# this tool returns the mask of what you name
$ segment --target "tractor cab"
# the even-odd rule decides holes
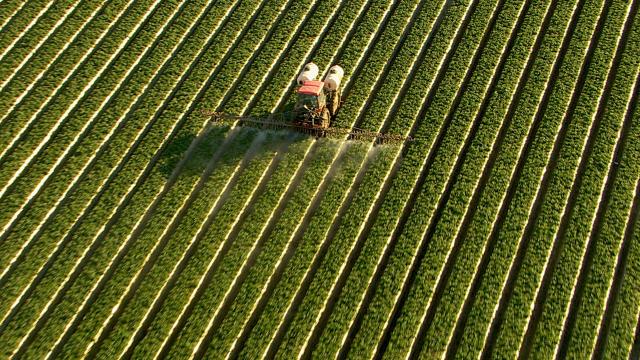
[[[326,129],[330,126],[331,120],[335,117],[341,102],[341,92],[339,86],[343,76],[344,72],[340,66],[335,65],[330,68],[327,75],[323,81],[315,80],[318,75],[319,71],[318,67],[312,63],[307,63],[298,77],[296,82],[300,86],[297,91],[297,101],[294,108],[295,119],[298,125],[315,131],[317,129]]]
[[[325,84],[321,81],[310,80],[304,82],[297,92],[297,101],[294,110],[297,115],[297,119],[302,122],[305,126],[317,127],[319,126],[325,128],[329,126],[330,118],[326,104],[326,97],[323,89]]]

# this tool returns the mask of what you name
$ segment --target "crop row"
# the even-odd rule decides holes
[[[491,168],[489,161],[497,152],[509,125],[508,118],[509,105],[521,90],[522,78],[528,70],[532,52],[540,34],[540,29],[550,9],[551,1],[535,1],[528,4],[506,3],[500,15],[521,19],[511,27],[495,24],[501,32],[494,31],[484,48],[484,53],[476,69],[485,69],[489,72],[475,72],[467,89],[477,88],[476,95],[485,94],[480,99],[466,100],[464,96],[454,115],[453,125],[456,117],[469,122],[478,122],[474,137],[464,145],[464,151],[459,148],[445,156],[453,156],[456,150],[466,154],[453,183],[444,187],[444,199],[438,199],[442,205],[434,209],[435,215],[429,213],[429,218],[433,217],[431,228],[426,233],[427,244],[419,264],[406,299],[403,304],[394,332],[402,337],[402,331],[413,334],[414,342],[431,356],[444,356],[457,316],[456,310],[465,297],[464,281],[457,282],[449,280],[458,259],[471,260],[475,252],[466,255],[459,253],[465,245],[469,245],[463,233],[464,225],[472,215],[475,208],[472,203],[483,190],[483,179]],[[445,175],[436,170],[427,174],[425,184],[432,184]],[[419,201],[436,202],[436,198],[419,198]],[[473,275],[467,266],[462,272],[466,275]],[[439,163],[437,155],[432,166],[436,169]],[[397,337],[392,334],[391,342],[395,343]],[[445,149],[446,139],[439,149]]]
[[[602,347],[599,349],[606,359],[612,359],[623,358],[627,356],[631,358],[638,353],[638,339],[640,335],[637,329],[640,316],[640,293],[637,288],[640,278],[640,222],[638,218],[640,203],[639,199],[640,181],[637,181],[634,194],[635,198],[632,207],[634,211],[629,218],[625,238],[628,248],[625,259],[625,264],[621,264],[622,268],[620,276],[622,277],[618,282],[619,286],[614,286],[612,290],[620,292],[616,295],[616,300],[611,303],[611,308],[610,322],[606,328],[607,334],[600,334]],[[638,124],[638,112],[636,112],[633,123]],[[639,134],[637,127],[633,134]],[[635,159],[630,161],[638,163]]]
[[[578,296],[576,305],[569,315],[574,317],[573,323],[565,325],[563,341],[566,353],[583,357],[592,355],[596,348],[598,337],[603,337],[603,318],[607,316],[608,298],[618,296],[613,288],[614,276],[618,268],[624,266],[623,249],[627,249],[629,238],[625,238],[625,228],[633,226],[631,220],[634,195],[640,174],[637,161],[631,160],[638,157],[638,143],[631,140],[634,134],[638,134],[638,126],[633,117],[633,108],[638,96],[638,60],[625,57],[617,71],[616,79],[612,88],[614,92],[609,98],[606,112],[604,116],[613,118],[626,117],[624,131],[629,133],[614,155],[613,161],[619,162],[619,166],[612,165],[612,175],[607,176],[611,182],[609,194],[600,206],[603,215],[590,235],[592,244],[592,253],[588,268],[583,268],[582,273],[587,272],[583,277],[582,291],[574,296]],[[638,42],[628,41],[625,55],[639,51],[635,47]],[[616,346],[612,351],[628,349],[628,346]],[[637,37],[639,33],[635,25],[632,37]],[[636,78],[634,86],[627,80]],[[628,356],[622,353],[620,357]],[[616,94],[619,90],[624,93]]]
[[[16,259],[20,258],[22,251],[25,247],[29,245],[33,237],[33,234],[37,233],[37,229],[41,226],[42,222],[40,222],[34,232],[33,228],[33,224],[40,220],[39,217],[44,215],[45,221],[48,216],[54,211],[57,206],[65,197],[68,191],[68,189],[72,188],[79,179],[77,175],[75,178],[68,178],[56,179],[60,181],[54,182],[52,187],[47,187],[47,191],[43,197],[49,201],[44,202],[45,206],[50,206],[52,202],[54,204],[53,208],[50,210],[45,207],[45,209],[34,207],[29,208],[33,211],[34,215],[28,216],[23,219],[28,221],[22,223],[23,227],[16,230],[23,230],[22,234],[18,232],[17,236],[23,240],[25,245],[22,246],[16,256],[12,259],[12,263],[15,263]],[[50,176],[57,167],[62,161],[62,156],[55,160],[54,165],[50,165],[46,159],[46,158],[37,163],[52,166],[46,177]],[[82,127],[82,120],[86,121],[85,127],[89,121],[94,119],[95,113],[94,115],[84,114],[80,114],[79,119],[75,119]],[[115,124],[111,124],[111,129],[113,132],[114,127],[118,127],[118,121],[116,121]],[[149,56],[149,61],[161,62],[160,61]],[[53,186],[54,190],[56,185],[58,185],[58,192],[53,192]],[[86,167],[90,161],[88,160],[82,164]],[[90,151],[93,150],[94,152],[99,149],[90,149],[87,153],[92,154]],[[57,246],[49,253],[55,253]],[[59,196],[61,188],[65,190]],[[64,170],[73,170],[68,167]],[[45,256],[43,260],[48,258],[50,256]],[[37,263],[37,259],[34,263],[30,263],[30,265]],[[125,100],[131,100],[128,96]],[[92,143],[93,147],[98,144]],[[167,57],[162,61],[165,61],[169,58]],[[143,79],[140,79],[142,84],[143,82],[144,84]],[[75,140],[80,140],[77,136]],[[55,157],[53,156],[50,158],[55,159]],[[39,257],[43,257],[41,253]],[[153,68],[148,70],[154,70]],[[58,196],[57,200],[52,200],[57,198]],[[43,200],[41,197],[39,200]],[[130,70],[134,68],[129,68]],[[94,140],[93,138],[90,140]],[[86,115],[88,116],[81,116]]]
[[[168,73],[176,75],[181,74],[180,85],[187,76],[191,75],[188,82],[174,92],[169,89],[180,100],[173,100],[170,106],[166,106],[163,110],[170,110],[161,116],[157,116],[164,97],[157,99],[153,95],[149,98],[158,100],[160,104],[146,103],[146,107],[140,106],[134,116],[138,117],[147,116],[155,120],[154,124],[158,130],[151,131],[128,158],[135,159],[140,162],[112,165],[108,162],[100,165],[102,171],[87,176],[103,176],[111,166],[116,166],[120,171],[120,177],[115,179],[110,192],[102,192],[100,200],[107,204],[94,204],[93,211],[87,214],[86,221],[80,229],[74,227],[76,237],[84,233],[84,236],[96,239],[100,234],[118,208],[128,197],[130,191],[137,186],[142,175],[149,173],[145,168],[150,159],[154,163],[160,156],[153,155],[158,147],[162,148],[171,134],[181,122],[176,122],[176,117],[181,121],[181,114],[191,109],[195,99],[207,82],[213,70],[208,65],[207,59],[213,63],[222,56],[236,35],[245,24],[235,22],[226,35],[229,42],[220,41],[212,48],[200,59],[198,67],[183,67],[189,58],[184,59],[180,62],[172,62],[171,66],[176,68]],[[176,136],[178,140],[187,138],[192,131],[196,131],[201,126],[196,123],[183,129]],[[168,155],[172,153],[180,154],[180,147],[187,145],[177,142],[176,146],[170,147]],[[54,232],[67,230],[61,229],[56,229],[53,233],[49,233],[52,239],[58,239],[62,234]],[[109,150],[119,152],[123,150],[116,141]],[[88,181],[81,184],[85,186],[95,182]],[[174,84],[170,83],[163,83],[170,88]],[[167,87],[158,89],[162,91],[167,91]],[[175,60],[180,60],[183,56],[177,56]],[[131,125],[132,130],[139,131]],[[85,197],[81,203],[84,207]],[[143,121],[132,121],[137,124]],[[81,247],[84,242],[78,242]],[[92,235],[95,230],[98,234]],[[173,157],[169,156],[169,162]],[[197,50],[199,46],[192,49]],[[194,93],[194,88],[198,90]]]
[[[4,58],[8,52],[12,50],[17,43],[37,24],[42,17],[52,6],[56,1],[52,0],[46,3],[42,2],[32,3],[31,6],[23,7],[18,15],[11,19],[11,26],[4,30],[4,35],[0,41],[0,49],[2,49],[2,53],[0,53],[0,61]]]
[[[471,356],[485,350],[485,345],[489,341],[494,329],[493,323],[499,308],[504,299],[503,293],[508,287],[510,269],[514,268],[517,248],[521,239],[528,213],[532,206],[533,198],[524,198],[517,192],[536,189],[535,183],[540,177],[566,112],[577,81],[575,77],[580,71],[583,59],[586,55],[592,35],[595,29],[602,3],[597,1],[584,3],[570,42],[561,57],[563,61],[557,71],[554,69],[551,78],[556,80],[552,90],[546,95],[538,95],[543,98],[543,105],[534,105],[536,120],[533,140],[526,143],[523,161],[519,162],[515,177],[519,179],[517,186],[523,186],[521,189],[509,189],[506,202],[510,207],[495,220],[499,225],[497,229],[492,230],[489,241],[495,244],[468,316],[461,341],[460,348]],[[528,166],[531,161],[536,161],[539,167],[532,175]],[[542,84],[533,83],[537,88]],[[525,186],[522,181],[529,181]],[[528,111],[532,110],[529,104]],[[514,215],[513,211],[520,212]]]
[[[412,24],[409,31],[403,36],[401,41],[397,44],[393,54],[393,63],[389,62],[383,74],[384,79],[379,82],[377,89],[373,92],[376,96],[370,96],[363,110],[357,116],[355,124],[362,128],[377,132],[381,132],[388,127],[388,120],[393,110],[406,93],[420,64],[424,60],[429,47],[439,24],[447,12],[445,7],[446,2],[432,4],[439,5],[420,9],[420,11],[415,13],[415,18],[410,20]]]
[[[21,38],[17,45],[7,52],[6,56],[1,57],[0,66],[0,78],[2,82],[0,89],[2,89],[10,77],[8,72],[12,72],[25,64],[52,35],[59,31],[59,27],[69,19],[73,19],[72,12],[75,16],[78,9],[82,9],[82,5],[86,5],[87,1],[75,0],[64,1],[56,2],[37,23],[37,24]],[[94,9],[100,8],[100,4],[89,4],[90,10],[82,15],[80,21],[89,20],[83,17],[92,13]],[[68,36],[70,32],[63,35]]]
[[[153,180],[157,185],[152,185],[153,183],[149,184],[149,178],[145,179],[145,185],[152,185],[152,187],[146,186],[142,190],[143,192],[151,191],[156,195],[146,194],[150,196],[142,196],[138,198],[138,200],[132,201],[133,204],[130,204],[129,208],[131,208],[131,206],[135,207],[137,202],[138,204],[144,204],[144,202],[148,202],[149,198],[155,198],[158,194],[157,194],[157,190],[155,191],[153,190],[153,186],[156,186],[156,188],[158,188],[157,186],[160,184],[157,182],[161,180],[161,174],[157,173],[154,175],[154,173],[151,173],[149,176],[152,176],[152,178],[155,178],[155,180]],[[132,225],[130,219],[125,219],[130,225],[121,226],[117,227],[115,231],[120,233],[121,235],[124,230],[125,232],[129,232],[130,230],[127,230],[130,226],[134,226]],[[267,15],[263,18],[263,21],[268,20],[268,21],[272,21],[273,17]],[[251,44],[259,44],[260,41],[258,41]],[[132,218],[131,220],[133,220],[137,218],[137,216]],[[130,238],[131,235],[126,235],[127,238]],[[278,11],[275,9],[269,11]],[[263,28],[263,27],[258,27],[258,29]],[[258,35],[260,34],[260,32],[257,32]],[[162,186],[160,186],[160,190],[162,188]],[[140,193],[135,195],[140,195]]]
[[[593,144],[592,137],[593,131],[600,119],[596,120],[602,101],[605,87],[622,34],[623,25],[627,21],[631,4],[627,2],[619,2],[609,7],[605,22],[590,63],[585,79],[586,86],[580,88],[576,106],[568,115],[574,121],[569,121],[559,153],[547,174],[552,176],[540,196],[541,205],[531,220],[533,226],[532,233],[525,233],[525,237],[529,237],[529,245],[523,258],[521,270],[514,285],[513,292],[506,309],[496,342],[494,354],[501,356],[515,353],[522,349],[525,332],[535,331],[536,321],[531,321],[532,316],[542,304],[540,294],[546,294],[544,302],[556,309],[563,303],[559,298],[556,303],[547,297],[554,296],[556,289],[544,290],[554,286],[562,293],[572,293],[573,281],[568,280],[559,284],[548,278],[554,269],[554,264],[558,259],[558,231],[567,214],[568,203],[576,177],[583,167],[585,156],[585,151],[589,151]],[[535,351],[539,356],[550,356],[556,351],[540,348]],[[555,320],[541,318],[543,322],[550,321],[562,324],[565,308]],[[551,330],[546,327],[539,330],[543,333]],[[575,262],[571,265],[579,266]],[[530,336],[527,341],[533,340]]]
[[[557,241],[561,241],[557,263],[549,283],[544,302],[538,324],[531,324],[535,331],[532,341],[532,350],[541,355],[558,353],[561,335],[566,328],[568,315],[576,293],[578,277],[584,267],[588,264],[586,254],[590,245],[596,217],[603,202],[607,180],[612,178],[609,172],[613,167],[614,158],[622,142],[626,141],[627,133],[622,131],[626,112],[633,93],[632,80],[636,78],[638,68],[637,49],[630,45],[633,51],[628,51],[623,44],[638,41],[621,39],[614,45],[616,49],[620,46],[615,57],[612,52],[609,56],[614,57],[615,67],[609,76],[598,80],[602,87],[606,86],[605,80],[612,85],[601,92],[607,91],[606,97],[601,93],[581,94],[590,96],[593,103],[597,99],[604,98],[599,107],[588,113],[574,113],[581,118],[586,119],[591,115],[593,139],[585,143],[586,151],[581,157],[582,162],[579,168],[573,191],[577,195],[570,195],[571,202],[564,204],[566,223],[558,229]],[[625,12],[634,14],[630,5],[620,13],[613,13],[613,6],[607,16],[625,18]],[[626,34],[633,21],[632,16],[627,22]],[[591,67],[595,66],[595,52]],[[611,63],[603,63],[607,67],[612,67]]]
[[[13,111],[32,90],[39,92],[40,99],[44,99],[52,94],[51,90],[63,83],[83,64],[85,59],[91,55],[94,49],[111,30],[119,23],[119,19],[132,4],[132,0],[113,0],[102,6],[102,12],[88,23],[86,29],[75,34],[72,41],[63,45],[57,42],[57,36],[50,37],[43,47],[42,52],[58,51],[51,61],[47,59],[52,56],[43,56],[43,59],[36,58],[29,61],[21,71],[15,74],[13,81],[9,81],[2,90],[3,96],[0,100],[0,124],[4,122]],[[6,148],[7,144],[2,144],[2,149]],[[40,85],[47,89],[39,89]],[[52,66],[55,62],[56,66]]]
[[[451,196],[450,201],[468,200],[472,203],[462,203],[462,207],[471,207],[465,218],[460,218],[452,208],[446,209],[433,235],[449,237],[453,234],[463,241],[459,247],[446,282],[437,301],[430,310],[433,318],[421,326],[429,325],[423,341],[425,346],[435,353],[457,350],[451,340],[455,330],[459,330],[461,319],[471,300],[469,292],[482,273],[478,270],[482,263],[490,254],[491,245],[488,238],[495,224],[499,210],[503,207],[507,189],[513,177],[516,165],[529,138],[533,119],[545,93],[553,65],[557,59],[564,34],[566,34],[577,4],[566,2],[556,8],[549,2],[534,2],[518,30],[519,34],[515,41],[499,82],[485,111],[484,118],[493,121],[493,131],[497,131],[498,141],[491,154],[483,159],[485,172],[480,179],[465,174],[466,170],[475,173],[476,169],[465,170],[469,165],[465,162],[459,181],[452,189],[452,193],[465,192],[465,196]],[[478,143],[480,136],[469,148],[469,153],[488,148],[486,144]],[[477,193],[475,189],[468,193],[464,186],[483,189],[475,196],[479,198],[474,205],[470,194]],[[539,26],[543,28],[534,45],[532,36]],[[440,227],[454,225],[451,234],[442,231]],[[522,65],[526,62],[526,67],[512,69],[513,63]],[[496,128],[501,118],[506,118],[500,129]],[[519,84],[517,89],[509,88]],[[484,127],[484,122],[479,131]]]
[[[99,97],[88,103],[95,106],[102,106],[110,100],[109,96],[103,100],[100,96],[111,89],[107,87],[94,86],[102,73],[108,69],[123,72],[127,75],[142,58],[136,51],[125,52],[122,57],[115,56],[124,48],[126,41],[120,44],[120,48],[112,54],[110,60],[122,59],[125,63],[118,63],[116,67],[110,67],[108,62],[104,65],[82,91],[80,98],[74,99],[72,93],[66,98],[63,93],[62,98],[73,102],[69,104],[54,104],[46,109],[65,113],[51,113],[47,110],[43,114],[45,118],[35,124],[31,131],[25,134],[21,134],[11,141],[18,145],[7,147],[8,155],[1,160],[7,170],[6,175],[2,180],[2,187],[0,194],[6,200],[8,212],[2,214],[3,234],[6,238],[6,232],[20,215],[22,210],[48,178],[44,173],[56,166],[51,163],[59,163],[66,153],[59,154],[66,147],[65,152],[71,151],[67,145],[69,141],[77,141],[79,137],[73,138],[74,130],[80,126],[83,131],[92,123],[83,118],[80,122],[66,121],[69,115],[73,115],[77,109],[87,91],[91,90],[90,95]],[[150,23],[154,25],[162,25],[162,21],[168,14],[162,13],[161,20]],[[54,121],[53,129],[48,129],[48,121]],[[40,162],[33,162],[39,155],[45,159]],[[23,177],[19,176],[28,170],[29,175]],[[40,109],[47,103],[54,98],[50,98],[45,101]],[[93,110],[88,106],[81,109],[87,111]],[[29,121],[35,120],[40,110]],[[27,138],[18,141],[23,135]],[[170,4],[168,9],[163,10],[171,10]],[[146,43],[151,40],[146,38]],[[125,61],[135,62],[133,64]],[[148,36],[155,36],[147,33]]]
[[[11,145],[7,149],[10,153],[1,161],[7,170],[7,176],[2,178],[2,188],[0,192],[1,197],[10,189],[12,202],[19,202],[24,196],[28,202],[79,140],[83,132],[92,126],[96,117],[128,78],[131,73],[146,56],[155,43],[154,39],[163,32],[179,12],[180,7],[175,3],[159,8],[158,15],[160,19],[151,18],[147,25],[152,28],[141,27],[133,29],[134,33],[140,31],[133,41],[123,41],[110,58],[74,99],[72,94],[67,100],[74,100],[70,104],[54,102],[42,115],[46,118],[38,121],[22,139],[18,136],[11,141],[19,141],[16,146]],[[34,121],[40,114],[39,109],[28,122]],[[80,120],[74,119],[79,113],[87,117]],[[47,124],[48,116],[55,120],[53,124]],[[13,219],[20,214],[20,210],[15,210]],[[29,176],[19,177],[28,170]],[[20,178],[23,183],[15,184]],[[66,92],[61,96],[65,101]],[[36,161],[39,157],[45,161]],[[55,109],[62,112],[55,114]],[[157,25],[160,29],[153,29]]]

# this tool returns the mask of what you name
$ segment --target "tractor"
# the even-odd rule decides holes
[[[329,70],[327,75],[323,81],[314,80],[318,74],[318,67],[312,63],[308,63],[298,77],[297,82],[300,86],[297,90],[297,100],[294,108],[295,120],[298,126],[311,129],[328,129],[338,110],[341,104],[341,98],[340,83],[344,74],[343,69],[337,65],[332,66]]]

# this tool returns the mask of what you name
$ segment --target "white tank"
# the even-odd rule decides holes
[[[339,88],[341,81],[344,75],[344,70],[338,65],[333,65],[329,70],[324,80],[324,87],[329,90],[335,91]]]
[[[301,85],[306,81],[308,81],[315,80],[318,75],[319,71],[318,66],[313,63],[309,63],[304,66],[304,67],[302,71],[299,75],[297,79],[297,84]]]

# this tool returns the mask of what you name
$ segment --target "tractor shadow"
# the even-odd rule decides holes
[[[160,171],[165,179],[169,179],[176,171],[189,176],[200,176],[214,160],[214,166],[220,165],[237,164],[245,158],[255,156],[256,152],[282,150],[283,145],[289,146],[294,143],[304,141],[312,136],[289,130],[258,129],[249,127],[239,127],[232,130],[226,125],[214,125],[206,127],[201,133],[192,133],[174,137],[161,154],[158,162]]]

